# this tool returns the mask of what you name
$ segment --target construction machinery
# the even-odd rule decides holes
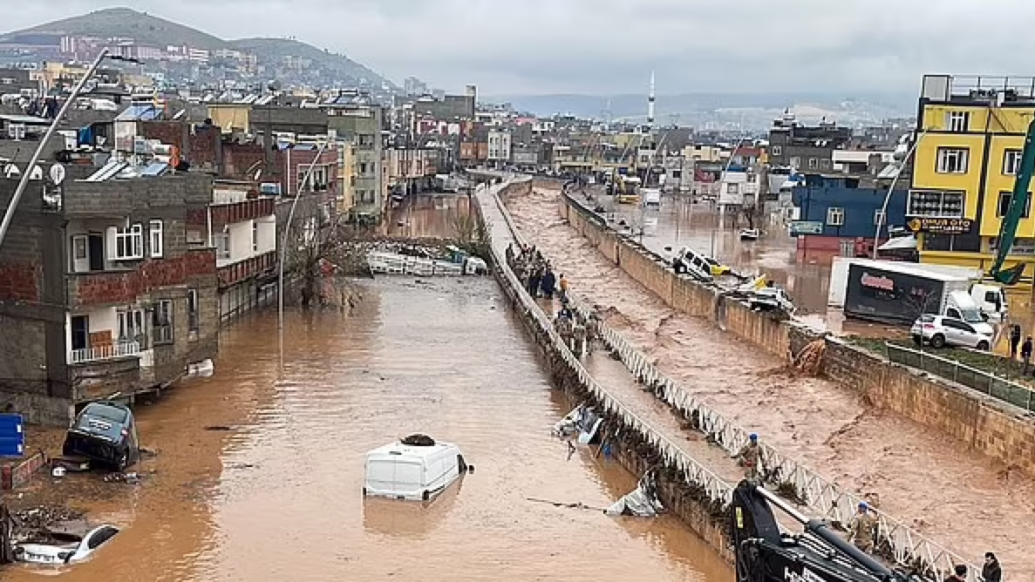
[[[1021,263],[1009,268],[1003,268],[1007,257],[1011,251],[1021,219],[1025,216],[1029,207],[1031,195],[1029,189],[1035,167],[1035,120],[1028,126],[1019,163],[1016,172],[1016,177],[1008,208],[1001,222],[995,259],[989,273],[994,280],[1005,285],[1014,285],[1022,278],[1025,264]]]
[[[845,540],[825,522],[806,517],[780,498],[751,481],[744,480],[734,490],[731,508],[732,528],[736,559],[736,582],[934,582],[929,579],[891,569]],[[790,534],[782,532],[771,507],[775,506],[804,527],[801,534]]]

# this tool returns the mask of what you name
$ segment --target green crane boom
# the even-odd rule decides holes
[[[1035,120],[1028,127],[1014,186],[1007,211],[1002,220],[998,240],[998,246],[995,259],[989,274],[996,281],[1005,285],[1015,285],[1020,279],[1024,270],[1024,262],[1008,269],[1003,268],[1006,259],[1012,248],[1020,221],[1029,205],[1031,194],[1029,189],[1035,168]]]

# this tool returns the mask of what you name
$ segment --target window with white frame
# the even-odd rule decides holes
[[[965,196],[964,192],[956,191],[928,190],[910,190],[907,202],[907,216],[915,216],[945,218],[963,218]]]
[[[876,209],[874,213],[874,225],[885,225],[885,217],[884,210],[880,209]]]
[[[143,310],[137,309],[128,309],[118,311],[117,315],[118,325],[118,342],[123,343],[138,342],[143,347],[146,343],[145,339],[144,314]]]
[[[827,209],[827,217],[826,224],[832,226],[843,226],[844,224],[845,213],[844,208],[838,207],[832,207]]]
[[[969,130],[970,120],[970,113],[966,111],[951,111],[946,113],[946,126],[949,131],[954,132],[966,132]]]
[[[152,324],[155,344],[168,344],[174,342],[173,325],[173,304],[172,300],[159,300],[154,304],[154,308],[152,316]]]
[[[313,166],[311,172],[308,165],[303,166],[299,166],[298,171],[299,182],[298,189],[299,192],[305,192],[322,191],[327,189],[329,173],[327,167],[322,165]]]
[[[998,218],[1004,217],[1008,213],[1012,198],[1012,192],[1008,191],[1001,191],[999,195],[997,213]],[[1025,208],[1023,210],[1022,218],[1029,218],[1031,207],[1031,199],[1030,194],[1027,199]]]
[[[1016,175],[1019,169],[1022,151],[1017,149],[1007,149],[1004,153],[1004,160],[1002,173],[1005,175]]]
[[[808,160],[808,168],[811,169],[818,169],[819,165],[819,161],[817,158],[811,157]]]
[[[108,246],[109,254],[109,258],[116,261],[129,260],[136,260],[144,258],[143,229],[142,224],[135,224],[124,228],[112,227],[108,229],[109,237]]]
[[[151,220],[148,227],[149,237],[149,253],[151,258],[162,258],[164,251],[164,226],[162,220]]]
[[[220,233],[213,236],[216,249],[216,259],[227,260],[231,258],[231,238],[229,233]]]
[[[936,164],[936,172],[944,174],[963,174],[967,172],[969,156],[969,150],[965,148],[946,148],[938,148]]]
[[[781,156],[782,154],[782,146],[778,145],[773,145],[771,148],[771,152],[773,156]]]

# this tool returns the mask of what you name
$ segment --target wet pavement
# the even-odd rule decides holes
[[[256,315],[225,331],[214,377],[183,384],[138,414],[143,444],[158,451],[143,467],[148,475],[141,485],[86,486],[81,475],[47,487],[56,497],[85,495],[78,504],[94,520],[126,527],[90,562],[71,567],[63,577],[68,580],[161,581],[398,579],[619,581],[629,579],[727,581],[733,573],[719,557],[675,519],[609,518],[596,511],[561,508],[529,501],[530,497],[603,508],[635,487],[636,478],[614,463],[581,450],[568,461],[566,447],[548,431],[573,405],[550,387],[532,346],[491,279],[418,281],[402,278],[361,284],[362,298],[350,316],[328,311],[307,316],[289,312],[281,366],[275,312]],[[362,499],[363,453],[414,431],[458,443],[477,470],[430,505]],[[19,566],[3,572],[4,580],[36,580],[44,571]]]
[[[978,564],[985,551],[995,551],[1013,577],[1035,578],[1035,566],[1027,549],[1035,540],[1030,524],[1035,522],[1035,486],[1029,477],[961,448],[957,443],[904,418],[870,408],[856,396],[829,381],[788,377],[781,361],[740,342],[703,321],[676,313],[614,266],[558,217],[558,191],[536,191],[530,196],[513,198],[508,205],[518,226],[571,281],[573,293],[581,300],[607,310],[609,324],[643,350],[663,372],[682,384],[713,407],[789,455],[796,457],[848,490],[879,496],[882,509]]]

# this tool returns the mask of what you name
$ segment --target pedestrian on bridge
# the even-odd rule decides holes
[[[1021,347],[1021,356],[1023,363],[1022,375],[1027,375],[1029,371],[1029,366],[1031,362],[1033,347],[1033,341],[1031,336],[1027,336]]]
[[[1017,324],[1013,324],[1011,327],[1009,339],[1010,351],[1010,356],[1011,360],[1017,360],[1018,348],[1021,342],[1021,327]]]
[[[982,569],[982,577],[985,582],[1002,582],[1002,570],[995,554],[991,552],[987,552],[985,555],[985,562]]]
[[[556,280],[556,276],[553,272],[551,267],[547,264],[540,284],[542,296],[547,299],[552,299],[555,292]]]
[[[573,326],[572,337],[572,350],[576,357],[581,358],[586,354],[587,334],[586,326],[582,320],[577,316]]]
[[[598,314],[594,312],[590,314],[586,324],[586,348],[588,354],[593,354],[595,342],[600,338],[600,323]]]
[[[562,301],[566,300],[569,286],[569,282],[565,275],[561,274],[559,278],[559,289],[560,291],[559,295]]]
[[[875,539],[877,526],[877,522],[875,516],[869,512],[869,505],[865,502],[860,502],[858,506],[857,512],[850,521],[848,525],[848,541],[852,542],[857,548],[869,554],[873,552],[875,545]]]
[[[758,466],[761,458],[761,449],[758,440],[758,435],[754,433],[750,433],[748,441],[733,458],[737,459],[738,463],[745,470],[745,478],[751,480],[756,480],[759,476]]]
[[[968,569],[966,565],[956,565],[954,569],[954,574],[946,578],[945,582],[966,582]]]

